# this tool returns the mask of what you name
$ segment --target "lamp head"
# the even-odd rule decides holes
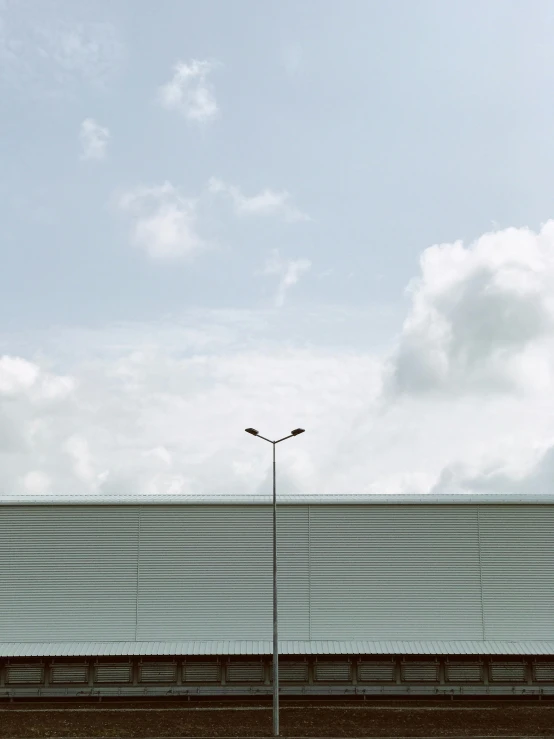
[[[291,431],[291,435],[295,436],[301,434],[302,432],[303,434],[305,430],[301,428],[294,429],[296,430]]]
[[[247,432],[255,436],[257,436],[259,433],[256,429],[252,428],[248,428],[244,430]]]

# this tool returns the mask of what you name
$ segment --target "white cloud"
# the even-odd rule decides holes
[[[97,85],[102,85],[111,77],[115,66],[120,63],[123,52],[122,46],[113,25],[103,22],[94,23],[61,23],[51,28],[45,27],[38,29],[38,35],[49,50],[48,56],[52,63],[56,64],[62,75],[66,77],[79,76]]]
[[[0,491],[19,493],[49,489],[58,493],[250,493],[270,491],[271,451],[242,431],[251,425],[276,438],[298,425],[308,429],[305,435],[279,446],[279,492],[429,492],[446,468],[460,469],[461,488],[479,487],[478,476],[493,469],[514,479],[534,467],[538,448],[547,448],[554,436],[554,418],[544,400],[554,389],[554,383],[537,391],[530,379],[526,395],[404,396],[383,402],[382,389],[385,356],[373,351],[341,348],[336,334],[342,331],[325,317],[328,346],[294,337],[301,317],[285,308],[277,312],[285,330],[279,339],[263,314],[225,319],[224,314],[190,315],[185,325],[123,326],[105,331],[57,334],[50,343],[43,337],[40,344],[55,363],[64,365],[64,374],[55,375],[28,359],[11,357],[34,367],[26,381],[10,382],[10,395],[0,396]],[[46,378],[72,378],[71,391],[48,399],[42,390]],[[49,479],[51,485],[25,483],[25,475],[39,471]],[[508,489],[504,479],[489,480],[490,485]],[[313,336],[311,321],[306,324],[307,336]]]
[[[75,387],[75,381],[72,377],[64,376],[58,376],[46,375],[41,378],[40,389],[41,396],[45,400],[57,400],[65,398],[72,393]]]
[[[278,275],[280,279],[275,299],[275,303],[276,307],[283,307],[287,291],[298,282],[301,276],[311,268],[311,261],[307,259],[287,260],[282,260],[279,255],[278,251],[274,250],[268,259],[264,268],[263,274],[270,275]]]
[[[173,460],[171,454],[164,446],[158,446],[154,448],[145,452],[145,455],[153,457],[159,460],[166,466],[171,466]]]
[[[528,381],[530,375],[546,371],[541,342],[553,333],[554,267],[554,221],[548,221],[537,234],[528,229],[508,229],[483,235],[468,247],[459,242],[434,246],[425,250],[421,259],[421,276],[410,284],[411,308],[404,325],[398,349],[391,366],[392,374],[391,382],[394,392],[414,394],[433,392],[459,393],[480,390],[488,393],[513,389]]]
[[[76,477],[81,481],[91,486],[96,476],[94,471],[92,458],[89,446],[87,440],[78,434],[74,434],[68,438],[63,447],[73,462],[73,470]]]
[[[99,160],[105,158],[107,146],[110,138],[110,134],[109,129],[100,125],[94,119],[88,118],[81,123],[79,138],[82,147],[81,158],[87,160],[94,159]]]
[[[0,399],[19,396],[27,394],[35,400],[46,402],[63,398],[73,391],[75,384],[73,378],[66,376],[59,376],[43,371],[34,363],[22,358],[5,355],[0,357]]]
[[[379,365],[372,357],[338,356],[335,351],[297,349],[276,344],[257,349],[261,328],[252,332],[253,323],[246,322],[232,343],[221,332],[221,323],[214,313],[212,327],[203,328],[207,340],[190,344],[186,332],[174,331],[166,343],[163,330],[155,332],[159,339],[138,340],[149,327],[130,327],[136,344],[132,349],[122,347],[103,357],[97,354],[97,346],[118,347],[117,339],[108,332],[98,337],[96,345],[85,332],[81,338],[90,355],[69,362],[74,384],[71,394],[45,404],[31,389],[0,401],[0,491],[13,494],[38,493],[50,490],[60,494],[105,493],[264,492],[271,459],[267,449],[244,433],[244,428],[254,424],[274,435],[308,424],[312,437],[279,450],[281,492],[299,487],[319,487],[319,455],[329,454],[359,408],[358,392],[370,399],[379,389]],[[20,437],[17,447],[3,448],[1,431],[4,418],[11,421],[10,438]],[[62,345],[68,348],[69,335],[64,342],[53,341],[49,352]],[[38,384],[47,372],[37,364]]]
[[[24,475],[22,482],[23,491],[31,495],[39,495],[52,492],[51,487],[51,481],[47,475],[40,471],[31,471]]]
[[[513,457],[501,457],[480,466],[457,462],[447,465],[441,472],[432,490],[436,493],[492,493],[496,492],[540,495],[551,492],[554,469],[554,443],[550,440],[538,448],[523,448]]]
[[[0,396],[5,396],[14,395],[29,389],[36,383],[39,375],[38,367],[32,363],[19,357],[3,356],[0,359]]]
[[[121,194],[115,200],[117,208],[129,216],[132,242],[155,260],[172,260],[185,258],[211,245],[198,233],[198,225],[200,206],[209,208],[214,206],[205,192],[198,198],[186,197],[170,182],[149,187],[137,187]],[[287,221],[304,220],[309,218],[288,203],[289,194],[285,193],[274,193],[268,190],[250,198],[244,198],[236,188],[227,186],[213,178],[209,181],[208,190],[211,194],[223,192],[231,196],[237,214],[267,215],[271,214],[282,215]],[[305,264],[305,260],[290,264],[289,274],[285,276],[284,289],[297,281],[299,274],[310,266]]]
[[[210,193],[217,194],[225,194],[231,199],[235,213],[239,216],[266,216],[275,215],[283,217],[287,222],[307,221],[311,220],[309,216],[290,204],[290,195],[286,190],[276,191],[266,188],[259,193],[249,197],[245,196],[238,187],[226,184],[217,178],[211,178],[208,185]]]
[[[251,425],[275,438],[300,425],[307,433],[278,447],[278,492],[318,493],[469,491],[545,492],[554,470],[554,418],[548,400],[554,394],[554,336],[550,322],[554,285],[552,224],[546,224],[538,234],[522,229],[488,234],[466,249],[457,244],[431,248],[423,256],[421,278],[411,286],[413,300],[398,346],[390,352],[369,347],[354,349],[355,340],[343,338],[352,318],[335,310],[320,314],[321,337],[315,341],[317,311],[270,310],[260,313],[190,312],[179,323],[122,326],[93,331],[75,330],[28,342],[42,347],[48,366],[20,353],[0,359],[0,491],[37,494],[50,490],[61,493],[257,493],[270,491],[271,450],[242,431]],[[426,363],[434,351],[444,357],[441,373],[415,374],[410,362]],[[275,256],[267,270],[284,278],[286,262]],[[366,336],[374,331],[368,319],[360,320],[354,334]],[[407,344],[412,352],[409,363],[405,353]]]
[[[129,214],[131,221],[131,239],[136,246],[142,249],[153,259],[164,260],[183,259],[207,245],[197,232],[197,201],[183,196],[171,183],[167,182],[159,186],[139,188],[126,192],[118,198],[118,205],[121,210]]]
[[[208,76],[214,67],[214,63],[207,61],[193,60],[188,63],[179,62],[175,65],[172,78],[159,88],[158,94],[161,105],[169,110],[177,110],[187,119],[203,123],[215,118],[218,113],[218,107],[213,89],[208,80]]]
[[[106,22],[83,22],[73,16],[72,5],[62,7],[49,0],[40,3],[10,2],[0,5],[0,81],[26,96],[49,96],[63,94],[68,87],[76,88],[82,86],[83,82],[99,87],[105,86],[121,67],[125,52],[123,45],[114,26]]]

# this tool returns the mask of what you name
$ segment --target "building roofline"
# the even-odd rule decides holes
[[[278,505],[448,505],[554,505],[554,494],[515,494],[511,493],[483,494],[458,494],[393,495],[389,494],[278,495]],[[272,505],[272,498],[268,495],[150,495],[118,496],[94,495],[56,496],[52,495],[32,496],[0,495],[0,506],[117,505]]]
[[[196,640],[192,641],[107,642],[34,642],[0,643],[0,657],[9,658],[34,657],[95,657],[144,655],[149,656],[228,655],[271,655],[274,646],[270,640],[222,640],[216,641]],[[554,641],[537,640],[517,641],[392,641],[330,640],[298,641],[279,640],[279,651],[280,655],[427,655],[519,655],[523,656],[538,655],[554,655]]]

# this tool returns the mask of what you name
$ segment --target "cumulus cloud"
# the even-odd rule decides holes
[[[279,255],[278,250],[274,250],[271,254],[266,263],[263,272],[266,275],[279,275],[279,282],[275,299],[275,303],[276,307],[283,307],[288,290],[299,281],[300,277],[311,268],[311,261],[307,259],[287,260],[283,260]]]
[[[514,493],[523,495],[530,494],[540,495],[552,492],[552,481],[554,473],[554,442],[544,448],[523,450],[522,459],[499,458],[494,462],[482,467],[465,463],[451,463],[442,470],[431,492],[436,493]]]
[[[58,471],[60,460],[55,461],[48,451],[49,444],[57,444],[56,430],[64,415],[72,415],[72,401],[77,385],[73,377],[61,374],[55,374],[27,358],[5,355],[0,357],[0,468],[0,491],[5,493],[16,492],[39,494],[53,491],[52,485]],[[55,471],[51,474],[50,467]]]
[[[151,257],[158,260],[172,260],[185,258],[207,245],[197,231],[197,200],[183,196],[171,183],[167,182],[161,185],[150,187],[140,187],[122,194],[116,201],[120,210],[128,214],[131,222],[131,241],[139,248],[143,250]]]
[[[425,454],[420,435],[435,439],[435,461],[442,460],[439,469],[427,459],[426,466],[437,470],[430,492],[547,492],[552,462],[554,427],[544,404],[554,389],[554,221],[547,222],[536,232],[526,228],[510,228],[485,234],[466,247],[461,242],[432,246],[421,257],[421,275],[410,283],[411,305],[397,346],[388,362],[383,400],[384,416],[411,411],[418,419],[414,432],[414,448]]]
[[[214,68],[214,63],[204,60],[193,60],[188,63],[179,62],[174,66],[172,78],[158,89],[158,97],[161,105],[168,110],[175,110],[182,114],[187,119],[201,123],[214,119],[218,113],[218,107],[212,85],[208,81],[208,76]]]
[[[88,118],[81,123],[79,136],[82,149],[81,154],[81,158],[87,160],[100,160],[105,158],[107,146],[110,138],[109,128],[99,125],[94,119]]]
[[[0,414],[9,413],[24,442],[16,449],[0,449],[0,491],[16,494],[53,492],[63,494],[202,493],[267,492],[265,483],[272,456],[243,432],[255,422],[269,434],[280,434],[311,419],[312,440],[279,451],[282,472],[280,492],[312,486],[317,467],[312,457],[315,449],[329,451],[335,442],[325,417],[334,413],[337,417],[332,433],[339,436],[358,403],[355,397],[344,398],[344,388],[358,387],[373,395],[378,387],[378,369],[374,359],[335,356],[333,352],[292,349],[275,345],[265,351],[244,345],[244,335],[231,350],[226,340],[220,340],[216,321],[209,350],[198,351],[199,344],[187,345],[187,334],[175,335],[169,343],[149,341],[130,350],[123,347],[109,358],[82,358],[70,368],[75,381],[70,395],[52,400],[47,408],[25,382],[17,395],[0,402]],[[48,372],[33,362],[38,386]],[[106,334],[98,341],[113,346],[113,338]]]
[[[419,279],[411,285],[412,301],[398,345],[390,351],[343,340],[354,318],[335,309],[319,314],[315,309],[301,314],[287,308],[257,312],[190,312],[181,322],[123,325],[94,331],[76,330],[21,343],[41,346],[48,365],[19,350],[0,359],[0,491],[24,494],[63,493],[257,493],[270,491],[271,452],[242,431],[251,425],[276,438],[298,425],[308,432],[278,448],[278,491],[311,493],[546,492],[554,469],[554,417],[547,402],[554,392],[554,339],[550,318],[554,290],[552,259],[552,226],[549,222],[537,233],[521,228],[487,234],[468,247],[452,244],[426,250]],[[267,271],[284,278],[289,264],[275,253]],[[421,377],[406,360],[406,345],[412,350],[411,360],[432,368]],[[354,333],[367,335],[370,317],[363,314]],[[440,355],[439,370],[428,358]]]
[[[211,178],[209,182],[209,191],[214,194],[224,194],[230,198],[235,212],[238,216],[280,216],[287,222],[307,221],[311,218],[290,203],[291,196],[286,190],[276,191],[267,188],[252,196],[245,196],[238,187],[227,184],[217,178]]]
[[[33,400],[46,401],[66,397],[74,388],[74,379],[68,376],[56,375],[46,372],[41,372],[36,364],[20,357],[5,355],[0,357],[0,398],[5,398],[28,394]]]
[[[532,488],[524,479],[541,460],[538,449],[547,449],[554,438],[554,418],[544,400],[554,389],[554,384],[538,388],[531,381],[525,394],[404,395],[382,402],[387,353],[341,346],[340,337],[352,318],[345,314],[341,323],[334,311],[321,315],[322,339],[315,343],[314,312],[302,317],[285,306],[279,311],[225,316],[225,312],[191,313],[183,324],[125,325],[102,330],[61,332],[39,340],[50,366],[64,367],[55,373],[27,356],[3,358],[3,393],[0,397],[0,491],[22,494],[50,492],[65,494],[270,493],[271,452],[243,432],[250,425],[275,438],[300,425],[307,433],[278,447],[279,493],[426,493],[444,482],[450,469],[450,491],[483,489],[499,491]],[[46,389],[54,385],[61,389],[55,394]]]
[[[35,385],[39,376],[39,372],[38,367],[30,362],[19,357],[2,356],[0,359],[0,395],[4,396],[14,395],[31,388]]]
[[[460,242],[433,246],[424,251],[421,260],[421,275],[410,284],[411,307],[403,327],[398,349],[391,363],[391,387],[395,393],[419,394],[433,392],[455,393],[481,391],[486,392],[507,391],[526,383],[528,375],[545,369],[544,354],[540,349],[541,341],[552,335],[554,286],[554,221],[548,221],[538,233],[524,228],[513,228],[485,234],[467,247]]]

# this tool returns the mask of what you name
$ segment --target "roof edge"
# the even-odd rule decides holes
[[[167,642],[154,641],[148,642],[44,642],[0,643],[0,657],[7,658],[38,657],[71,657],[146,656],[233,655],[271,655],[273,650],[272,640],[231,640],[209,641],[196,640]],[[554,642],[545,640],[509,641],[398,641],[332,640],[280,641],[278,650],[281,655],[440,655],[518,655],[522,656],[539,655],[554,655]]]
[[[277,499],[278,505],[448,505],[554,505],[554,494],[519,494],[507,493],[485,494],[470,494],[460,493],[447,495],[368,494],[320,495],[278,495]],[[152,495],[120,496],[91,495],[59,496],[51,495],[35,496],[0,495],[0,506],[106,505],[268,505],[272,505],[272,497],[264,495]]]

